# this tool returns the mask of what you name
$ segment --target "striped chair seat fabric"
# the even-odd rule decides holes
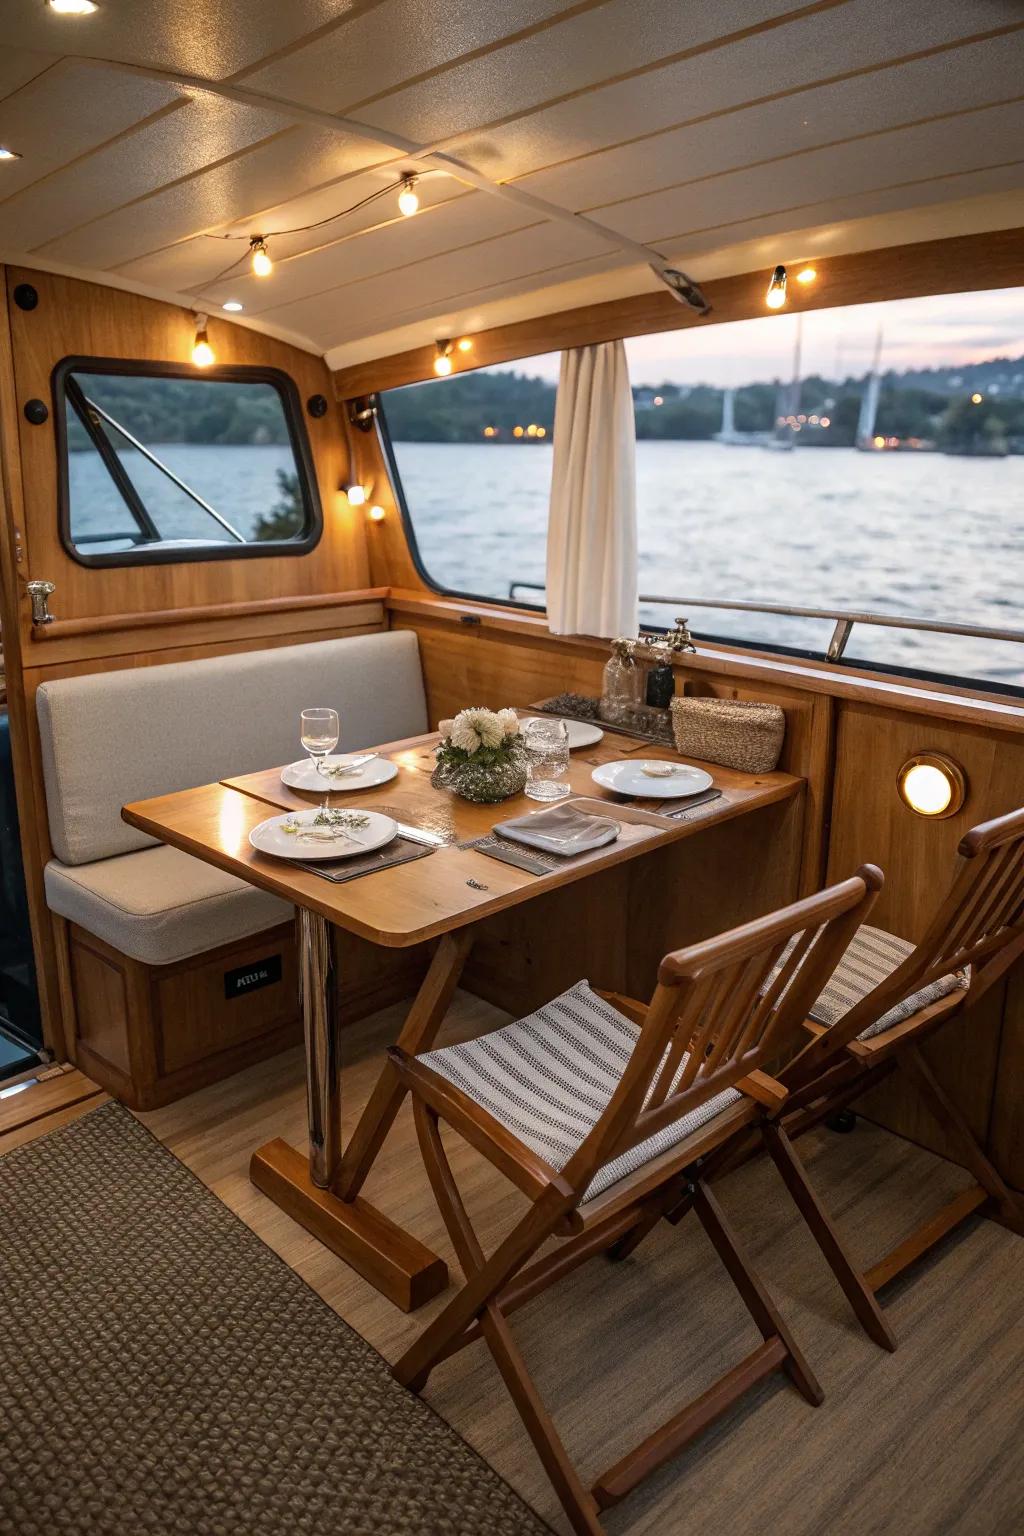
[[[810,1018],[829,1028],[893,973],[916,948],[912,943],[883,930],[864,924],[856,933],[837,968],[810,1010]],[[858,1038],[863,1040],[881,1033],[956,990],[969,986],[969,968],[939,978],[905,998],[860,1032]],[[789,952],[797,940],[793,939],[780,958],[777,969],[783,965]]]
[[[597,995],[585,980],[527,1017],[474,1040],[424,1054],[419,1060],[456,1086],[556,1170],[564,1168],[602,1114],[621,1079],[641,1028]],[[727,1089],[598,1170],[585,1193],[583,1204],[708,1123],[742,1097],[735,1089]],[[685,1067],[685,1055],[676,1078]]]

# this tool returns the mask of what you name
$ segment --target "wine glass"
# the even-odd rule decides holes
[[[323,761],[337,746],[340,734],[340,722],[338,712],[331,708],[317,707],[302,710],[300,736],[301,744],[314,763],[318,774],[323,775]],[[320,810],[325,813],[329,807],[329,785],[323,790],[323,800]]]

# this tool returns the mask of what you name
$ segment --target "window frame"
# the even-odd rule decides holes
[[[52,370],[51,381],[57,462],[58,528],[61,544],[71,559],[88,568],[111,568],[306,555],[318,546],[325,527],[315,464],[303,416],[301,398],[292,378],[282,370],[267,365],[219,364],[199,372],[184,363],[72,355],[61,359]],[[240,544],[181,546],[161,552],[147,552],[146,546],[108,553],[84,554],[77,547],[72,536],[69,456],[66,413],[69,403],[65,386],[68,376],[78,371],[111,376],[132,376],[243,383],[265,383],[275,389],[281,402],[308,527],[303,538],[256,541]]]
[[[417,539],[390,433],[382,394],[378,391],[370,397],[378,440],[383,455],[396,505],[399,511],[403,531],[414,568],[428,589],[440,596],[462,599],[473,602],[494,603],[523,612],[547,615],[547,604],[533,604],[509,597],[494,597],[439,585],[425,565]],[[463,370],[467,373],[478,370]]]

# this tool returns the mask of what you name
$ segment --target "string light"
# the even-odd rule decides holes
[[[473,350],[473,342],[471,338],[463,337],[457,342],[458,350],[462,353],[467,353]]]
[[[797,273],[797,281],[803,285],[808,285],[814,282],[817,277],[816,269],[812,266],[806,266]]]
[[[268,277],[273,269],[273,263],[269,253],[266,240],[261,236],[251,236],[250,241],[250,261],[252,273],[258,277]]]
[[[782,308],[786,302],[786,292],[787,276],[785,266],[777,265],[774,269],[766,295],[766,306],[770,309],[776,310]]]
[[[402,216],[409,217],[415,215],[419,208],[419,197],[416,191],[417,177],[411,173],[407,173],[402,176],[401,187],[398,198],[398,206]]]
[[[195,315],[196,329],[191,358],[194,365],[200,368],[207,368],[216,362],[216,355],[209,341],[207,329],[208,317],[202,314]]]
[[[454,344],[449,340],[439,340],[436,342],[437,354],[433,366],[435,374],[440,377],[446,377],[451,375],[453,366],[451,356]]]
[[[367,497],[366,489],[362,484],[354,483],[346,486],[345,491],[348,501],[351,506],[359,506],[365,504]]]
[[[374,505],[370,507],[368,515],[370,519],[375,522],[379,522],[383,521],[386,515],[385,508],[379,505]]]

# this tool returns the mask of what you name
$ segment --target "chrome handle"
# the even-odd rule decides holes
[[[33,625],[38,626],[51,624],[54,620],[54,615],[49,612],[48,607],[49,598],[55,590],[55,584],[49,580],[29,580],[25,586],[31,600],[31,617]]]

